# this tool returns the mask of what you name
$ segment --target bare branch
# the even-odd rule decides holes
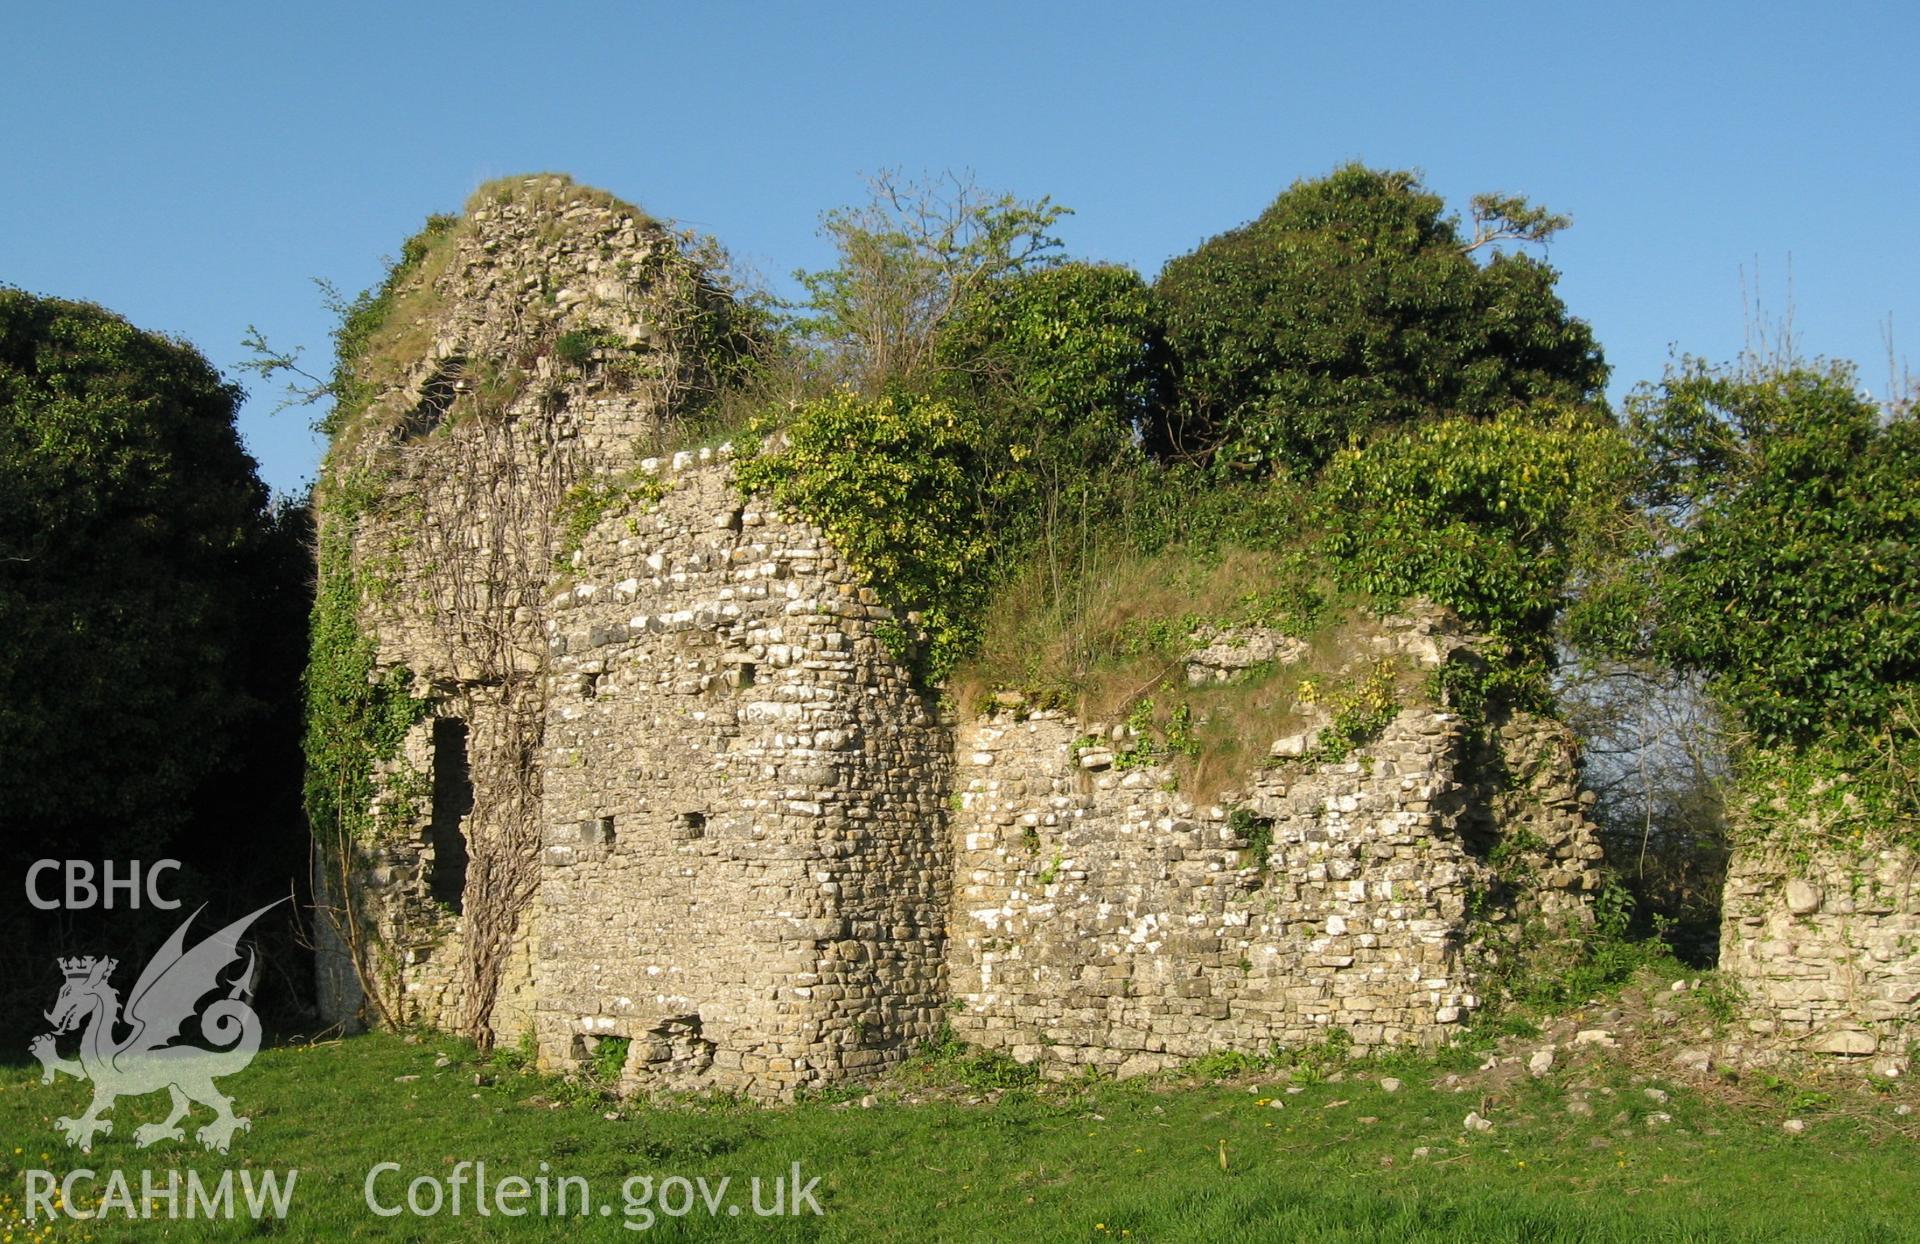
[[[333,382],[313,374],[298,364],[304,348],[297,347],[290,351],[283,351],[273,348],[256,325],[249,324],[241,344],[252,356],[236,364],[241,371],[257,374],[264,380],[270,381],[283,374],[307,382],[303,384],[290,382],[286,386],[285,393],[272,412],[276,414],[283,410],[309,405],[335,395]]]
[[[841,379],[869,392],[932,366],[938,329],[988,280],[1052,262],[1062,244],[1049,230],[1068,211],[1045,198],[1032,202],[982,193],[970,176],[948,172],[932,183],[910,183],[890,169],[868,179],[871,200],[863,207],[835,209],[823,215],[821,232],[835,241],[840,260],[833,269],[795,274],[810,295],[796,326],[813,338],[820,356]]]

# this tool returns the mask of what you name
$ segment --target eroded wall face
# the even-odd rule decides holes
[[[341,433],[327,462],[321,528],[347,540],[360,629],[374,647],[377,674],[406,670],[411,694],[431,706],[392,759],[377,765],[373,832],[343,843],[318,826],[331,913],[321,949],[322,1005],[327,1019],[419,1024],[511,1043],[532,1026],[534,947],[538,938],[540,738],[548,710],[546,603],[565,507],[582,482],[618,477],[638,458],[638,447],[682,414],[694,355],[687,290],[693,269],[664,229],[630,210],[534,176],[475,206],[393,295],[380,351],[393,356],[362,379],[380,391]],[[456,762],[468,790],[461,809],[433,805]],[[436,723],[460,723],[458,755],[435,743]]]
[[[1789,1049],[1875,1060],[1885,1070],[1902,1071],[1920,1014],[1920,859],[1906,850],[1819,851],[1799,859],[1758,847],[1738,847],[1731,856],[1724,895],[1720,966],[1746,993],[1747,1033],[1765,1051]]]
[[[944,835],[951,737],[874,630],[889,617],[810,527],[764,513],[735,493],[725,466],[683,463],[624,511],[612,512],[586,537],[551,607],[552,687],[543,760],[542,932],[535,978],[541,1059],[553,1067],[575,1064],[606,1036],[630,1040],[624,1083],[630,1089],[729,1089],[767,1097],[897,1060],[936,1031],[942,1001],[948,873]]]
[[[372,1017],[398,1025],[470,1032],[473,975],[468,946],[470,875],[488,862],[474,860],[478,836],[493,833],[506,810],[527,808],[533,776],[502,752],[524,747],[524,734],[494,697],[471,690],[439,696],[431,713],[409,730],[396,758],[380,767],[385,782],[375,801],[380,837],[354,851],[355,930],[338,917],[328,921],[320,963],[333,987],[321,1011],[335,1020],[364,1006],[361,985],[349,966],[357,955],[375,992]],[[532,956],[538,937],[538,910],[533,898],[534,873],[526,869],[515,902],[504,912],[503,951],[485,1026],[494,1041],[511,1043],[532,1025]],[[497,867],[481,876],[481,890],[507,875]],[[358,936],[359,946],[342,945],[347,936]]]
[[[1110,752],[1087,749],[1080,724],[1058,712],[977,722],[960,739],[951,977],[958,1035],[1060,1074],[1087,1065],[1124,1076],[1165,1068],[1216,1050],[1264,1051],[1272,1042],[1295,1046],[1323,1039],[1337,1027],[1361,1050],[1440,1040],[1479,1004],[1467,950],[1492,901],[1512,923],[1543,913],[1578,920],[1597,881],[1598,848],[1580,808],[1570,768],[1529,768],[1505,800],[1488,792],[1483,774],[1466,771],[1472,743],[1462,723],[1446,713],[1408,709],[1365,751],[1337,765],[1300,762],[1261,772],[1242,800],[1249,817],[1189,805],[1156,769],[1113,770]],[[1517,729],[1494,748],[1518,762],[1554,732],[1545,725]],[[1508,851],[1510,882],[1489,862],[1490,848],[1525,824]],[[1272,840],[1263,866],[1257,841]]]

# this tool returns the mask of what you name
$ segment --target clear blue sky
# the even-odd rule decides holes
[[[309,277],[363,289],[429,212],[456,209],[478,182],[512,172],[557,169],[720,237],[739,257],[774,279],[827,258],[814,230],[821,210],[860,198],[864,171],[971,169],[983,186],[1054,199],[1077,209],[1064,234],[1076,254],[1129,263],[1151,277],[1166,259],[1256,214],[1287,184],[1349,160],[1417,169],[1456,207],[1478,190],[1522,192],[1576,219],[1550,252],[1571,310],[1592,322],[1614,368],[1613,395],[1660,375],[1672,348],[1726,360],[1744,344],[1742,267],[1773,315],[1784,309],[1791,258],[1796,325],[1806,354],[1854,358],[1876,393],[1886,385],[1882,324],[1892,315],[1896,345],[1920,361],[1918,6],[1908,4],[1390,5],[1169,4],[473,3],[365,4],[13,4],[0,19],[0,282],[93,302],[195,343],[231,375],[249,322],[324,370],[329,322]],[[291,490],[313,475],[320,450],[301,411],[268,417],[276,396],[257,384],[241,426],[270,483]]]

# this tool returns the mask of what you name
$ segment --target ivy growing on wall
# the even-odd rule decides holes
[[[1598,599],[1577,594],[1637,539],[1626,505],[1638,477],[1634,451],[1616,428],[1581,412],[1507,417],[1485,422],[1450,420],[1430,423],[1336,455],[1321,478],[1318,501],[1326,534],[1323,546],[1341,583],[1389,602],[1420,595],[1454,609],[1470,626],[1507,644],[1511,663],[1531,670],[1541,685],[1557,623],[1568,609],[1594,607]]]
[[[394,759],[408,730],[426,715],[428,702],[411,694],[412,675],[398,666],[375,678],[375,647],[358,622],[362,585],[351,560],[352,541],[365,491],[352,481],[336,491],[320,536],[317,595],[312,619],[310,659],[306,676],[307,726],[305,743],[308,765],[305,794],[308,819],[323,846],[363,841],[372,833],[377,764]]]
[[[943,399],[896,391],[869,398],[842,391],[810,403],[780,420],[785,437],[773,440],[776,425],[770,419],[759,426],[762,439],[745,443],[736,474],[740,485],[816,522],[858,573],[870,580],[890,604],[914,613],[926,641],[916,660],[928,680],[940,680],[974,643],[998,545],[980,495],[979,430],[968,412]]]
[[[1681,669],[1701,672],[1744,735],[1736,757],[1748,829],[1831,836],[1844,844],[1891,837],[1920,842],[1920,520],[1920,426],[1910,408],[1884,412],[1862,394],[1850,367],[1713,368],[1692,360],[1629,399],[1630,429],[1649,462],[1644,503],[1662,521],[1665,555],[1653,569],[1653,652]]]
[[[445,246],[458,218],[437,214],[402,245],[400,258],[390,266],[381,284],[348,302],[334,300],[341,319],[333,333],[337,361],[324,389],[333,406],[318,426],[335,441],[329,457],[336,471],[315,490],[315,508],[319,515],[316,597],[311,621],[309,662],[305,683],[307,776],[304,796],[309,820],[322,847],[359,841],[371,834],[376,765],[393,759],[408,728],[426,714],[427,702],[410,695],[411,674],[396,667],[375,680],[374,645],[360,627],[359,610],[364,595],[374,588],[354,566],[353,539],[361,518],[379,495],[379,481],[369,468],[349,468],[343,434],[360,418],[379,391],[381,337],[422,266]]]
[[[625,480],[596,477],[573,485],[563,496],[554,516],[560,535],[559,556],[564,559],[579,550],[587,535],[610,514],[631,510],[635,506],[650,508],[658,503],[671,488],[666,482],[652,477],[641,477]]]

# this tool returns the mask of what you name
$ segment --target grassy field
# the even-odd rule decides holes
[[[617,1238],[670,1239],[1216,1241],[1882,1241],[1920,1238],[1920,1152],[1876,1115],[1892,1111],[1886,1100],[1841,1110],[1813,1091],[1755,1105],[1637,1075],[1622,1061],[1453,1091],[1445,1075],[1482,1057],[1261,1070],[1216,1060],[1233,1078],[989,1089],[1008,1069],[958,1057],[922,1065],[852,1097],[770,1109],[719,1102],[658,1107],[619,1104],[476,1060],[472,1050],[448,1039],[369,1036],[323,1044],[273,1047],[224,1085],[253,1124],[225,1158],[173,1143],[136,1150],[131,1128],[163,1112],[159,1096],[120,1103],[116,1129],[87,1157],[63,1146],[51,1120],[84,1107],[86,1087],[68,1079],[43,1087],[33,1066],[0,1068],[0,1240]],[[112,1170],[126,1171],[137,1201],[142,1171],[196,1170],[210,1187],[224,1171],[299,1170],[287,1217],[222,1221],[111,1218],[21,1222],[28,1169],[97,1171],[95,1182],[75,1185],[76,1201],[98,1200]],[[594,1199],[587,1217],[477,1217],[466,1183],[461,1217],[376,1216],[363,1197],[368,1172],[384,1161],[400,1164],[374,1180],[382,1206],[404,1206],[408,1180],[430,1175],[445,1194],[460,1161],[484,1159],[494,1186],[506,1175],[584,1176]],[[755,1216],[748,1183],[790,1174],[796,1162],[824,1212],[769,1219]],[[692,1213],[672,1217],[684,1194],[667,1177],[731,1179],[711,1216],[691,1188]],[[652,1177],[653,1198],[629,1206],[621,1184],[635,1175]],[[1474,1109],[1494,1122],[1489,1133],[1464,1129]],[[1787,1113],[1808,1121],[1801,1135],[1781,1129]]]

